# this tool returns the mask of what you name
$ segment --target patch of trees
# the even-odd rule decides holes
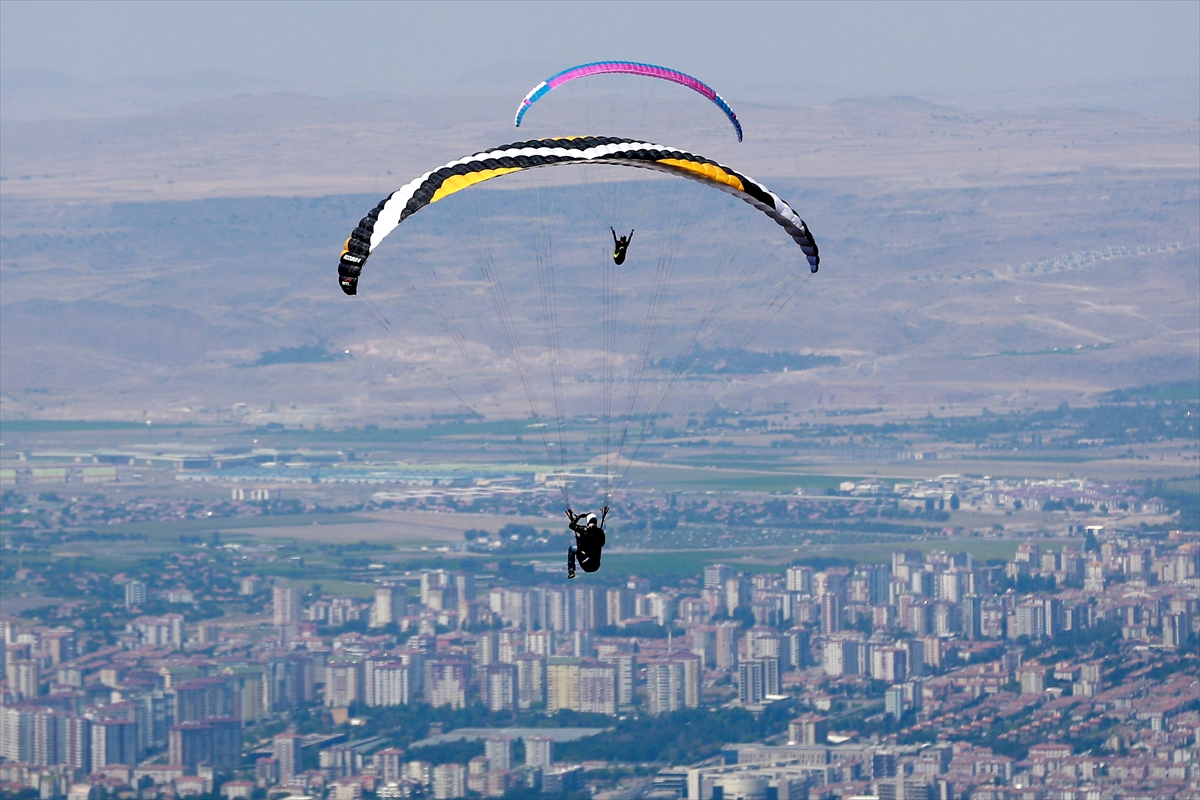
[[[724,744],[759,741],[786,730],[788,721],[798,713],[795,704],[788,700],[770,705],[758,717],[741,708],[688,709],[661,715],[625,719],[618,722],[615,728],[593,737],[562,744],[556,750],[563,761],[603,760],[631,763],[655,762],[669,764],[688,764],[716,755]]]

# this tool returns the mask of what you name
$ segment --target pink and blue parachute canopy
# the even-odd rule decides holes
[[[706,84],[684,73],[660,66],[628,61],[606,61],[585,64],[569,68],[540,83],[524,98],[515,116],[515,125],[519,127],[524,115],[535,102],[555,88],[573,80],[593,75],[614,73],[639,75],[670,81],[687,87],[705,96],[721,109],[735,128],[738,141],[742,142],[743,134],[739,120],[725,100]]]

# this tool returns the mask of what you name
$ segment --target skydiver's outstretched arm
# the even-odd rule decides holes
[[[631,229],[631,232],[627,240],[627,243],[631,243],[635,229]]]
[[[599,527],[603,528],[606,517],[610,507],[606,506],[602,510],[601,521],[600,519]]]
[[[618,245],[619,244],[617,234],[615,233],[615,229],[610,226],[610,231],[612,232],[612,236],[614,241],[614,245]]]

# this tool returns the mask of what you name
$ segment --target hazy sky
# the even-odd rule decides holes
[[[738,87],[809,83],[868,93],[911,93],[1104,82],[1148,78],[1196,78],[1200,73],[1200,2],[1021,2],[907,3],[488,2],[388,3],[364,2],[64,2],[4,0],[0,4],[0,68],[39,67],[93,80],[173,74],[218,69],[339,91],[374,90],[410,92],[424,85],[434,88],[493,73],[498,65],[561,65],[615,58],[660,62]]]

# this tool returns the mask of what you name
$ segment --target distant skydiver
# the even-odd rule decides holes
[[[630,243],[635,229],[631,229],[630,235],[618,237],[614,229],[610,226],[614,242],[614,251],[613,255],[614,263],[619,266],[623,264],[625,260],[628,247]]]
[[[605,506],[598,521],[594,513],[576,515],[569,507],[565,512],[570,520],[569,527],[576,535],[576,544],[568,548],[568,579],[575,579],[576,559],[578,557],[579,565],[584,571],[590,573],[598,571],[601,563],[601,551],[606,542],[603,526],[609,508]],[[581,519],[585,519],[585,525],[578,524]]]

